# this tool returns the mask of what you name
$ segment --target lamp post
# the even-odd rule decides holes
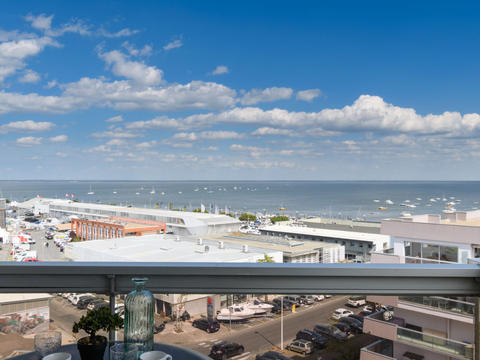
[[[283,327],[283,295],[281,298],[281,349],[282,351],[284,347],[283,344],[283,330],[284,332]]]

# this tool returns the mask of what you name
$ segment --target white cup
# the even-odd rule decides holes
[[[150,351],[142,354],[140,357],[141,360],[172,360],[172,356],[161,351]]]
[[[58,352],[60,353],[53,353],[46,356],[41,359],[43,360],[71,360],[71,354],[63,352]]]

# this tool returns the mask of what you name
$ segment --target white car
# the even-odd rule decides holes
[[[349,310],[342,308],[338,308],[340,309],[336,309],[334,313],[332,314],[332,318],[336,320],[338,320],[344,317],[348,317],[348,316],[353,314],[353,312]]]
[[[325,297],[324,295],[313,295],[314,300],[318,302],[318,301],[322,301],[326,298]]]
[[[75,293],[70,293],[67,298],[68,301],[73,302],[74,297],[78,294]]]
[[[69,299],[73,305],[77,305],[78,301],[82,298],[84,297],[88,297],[93,296],[92,294],[88,293],[84,294],[76,294],[70,299],[70,297],[67,299]]]
[[[365,296],[351,296],[348,300],[348,305],[354,307],[359,307],[363,305],[366,305],[366,300]]]

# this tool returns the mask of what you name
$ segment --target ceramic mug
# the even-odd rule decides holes
[[[42,360],[71,360],[71,354],[63,352],[58,352],[60,353],[53,353],[42,358]]]
[[[161,351],[150,351],[142,354],[140,357],[141,360],[172,360],[172,356]]]

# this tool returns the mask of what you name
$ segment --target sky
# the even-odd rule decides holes
[[[0,18],[0,179],[251,180],[478,180],[480,152],[480,2],[381,1],[217,1],[82,1],[4,2]]]

